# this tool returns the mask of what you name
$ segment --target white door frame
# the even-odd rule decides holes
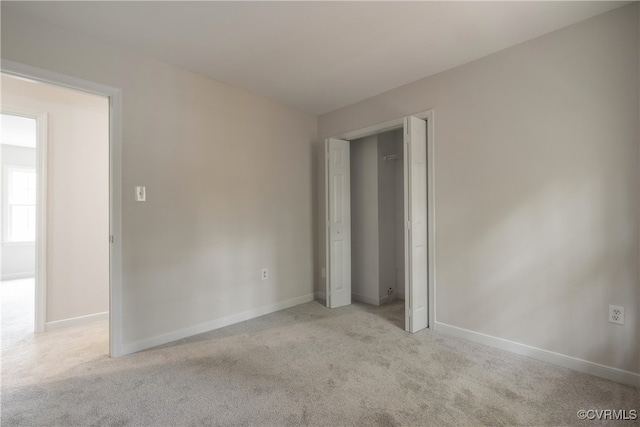
[[[1,105],[2,114],[24,117],[36,120],[36,223],[35,256],[34,323],[34,328],[36,333],[44,332],[46,319],[46,230],[47,220],[46,215],[47,209],[46,205],[47,201],[47,181],[48,117],[48,113],[7,105]]]
[[[428,278],[427,282],[428,290],[428,307],[429,329],[435,329],[436,325],[435,321],[436,315],[435,307],[436,295],[435,266],[435,190],[434,127],[434,109],[408,115],[427,121],[427,223],[428,269]],[[334,136],[331,138],[346,140],[350,141],[381,133],[392,130],[403,128],[405,116],[400,118],[364,128],[348,132]],[[330,274],[328,260],[325,261],[326,267],[326,286],[328,286]],[[325,204],[328,200],[328,193],[329,189],[325,187]],[[405,289],[405,299],[409,295]],[[328,248],[328,241],[325,241],[325,247]]]
[[[122,237],[122,221],[121,217],[122,203],[121,173],[122,163],[121,159],[122,145],[121,131],[122,127],[122,95],[120,89],[43,69],[8,60],[2,59],[0,66],[0,71],[5,74],[57,85],[109,98],[109,225],[110,235],[104,238],[110,240],[109,261],[109,295],[110,299],[109,314],[109,348],[111,357],[117,357],[122,355]],[[40,269],[43,273],[44,258],[39,258],[45,255],[39,251],[36,260],[36,272]],[[45,278],[43,275],[41,279],[44,283]]]

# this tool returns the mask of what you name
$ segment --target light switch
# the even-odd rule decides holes
[[[142,202],[146,201],[146,190],[144,186],[137,186],[135,187],[136,201]]]

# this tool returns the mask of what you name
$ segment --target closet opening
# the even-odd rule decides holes
[[[324,217],[325,221],[325,267],[321,269],[321,277],[325,278],[326,304],[329,309],[350,305],[353,300],[380,306],[404,299],[404,330],[414,333],[434,325],[435,311],[435,226],[433,109],[424,112],[325,139],[324,171],[325,183]],[[402,308],[401,303],[397,302],[395,308]]]
[[[402,329],[405,329],[405,255],[403,134],[402,127],[350,141],[351,231],[351,295],[353,301],[384,307],[374,311]]]

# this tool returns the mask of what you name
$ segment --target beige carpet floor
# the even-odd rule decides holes
[[[35,283],[33,278],[27,278],[8,281],[0,281],[0,312],[2,340],[3,347],[11,346],[25,337],[33,334],[34,330]]]
[[[1,426],[130,425],[134,426],[231,425],[263,425],[462,426],[491,425],[640,425],[640,421],[579,421],[575,413],[581,409],[640,409],[640,394],[638,389],[426,330],[413,335],[403,332],[403,302],[380,307],[359,304],[332,310],[313,302],[119,359],[107,358],[107,323],[101,322],[86,326],[3,340]]]

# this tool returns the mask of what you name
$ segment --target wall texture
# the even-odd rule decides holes
[[[378,230],[379,217],[378,206],[378,139],[376,135],[354,141],[350,144],[351,190],[351,250],[352,294],[353,300],[378,305],[378,284],[380,280],[379,261],[379,248],[380,244]]]
[[[640,372],[640,284],[639,74],[638,7],[636,3],[566,28],[465,65],[382,94],[319,117],[319,136],[324,138],[433,108],[435,112],[436,308],[438,322],[636,373]],[[608,323],[608,304],[625,306],[625,326]],[[324,265],[323,248],[318,251],[320,267]],[[320,187],[319,204],[323,203],[324,188]]]
[[[398,248],[398,238],[397,234],[399,225],[401,236],[404,232],[403,218],[396,215],[404,213],[402,209],[403,197],[397,198],[397,191],[404,192],[403,181],[403,176],[397,174],[397,169],[402,167],[403,162],[402,151],[402,144],[398,145],[398,138],[402,139],[402,129],[378,134],[378,151],[377,155],[378,171],[378,232],[380,245],[379,250],[379,272],[380,277],[378,293],[381,302],[387,302],[389,297],[387,293],[388,289],[392,288],[394,293],[398,295],[398,287],[402,288],[402,294],[404,294],[404,282],[398,282],[399,268],[404,268],[404,257],[398,258],[399,249],[404,253],[404,247]],[[400,159],[384,161],[384,156],[394,154],[400,155]],[[396,180],[400,177],[400,187]]]
[[[108,242],[109,228],[108,205],[109,196],[108,165],[109,106],[106,98],[58,87],[2,76],[2,105],[22,108],[48,114],[47,169],[47,263],[46,318],[47,323],[107,312],[109,308],[109,249]]]
[[[302,302],[312,297],[313,234],[312,185],[313,168],[311,146],[316,138],[316,119],[264,98],[157,61],[116,48],[2,8],[2,57],[8,59],[122,89],[123,105],[122,201],[123,299],[123,337],[125,348],[139,348],[161,342],[166,334],[186,331],[219,319],[275,305]],[[146,185],[147,203],[134,202],[135,185]],[[262,267],[270,268],[269,280],[261,281],[260,273]]]

